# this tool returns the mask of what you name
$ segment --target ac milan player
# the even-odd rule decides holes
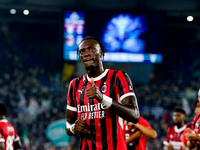
[[[131,122],[125,122],[125,135],[127,147],[128,150],[146,150],[146,143],[147,137],[155,139],[157,137],[157,133],[143,117],[140,117],[138,122],[139,123],[135,124]]]
[[[185,129],[183,134],[182,141],[184,143],[185,149],[187,146],[187,144],[188,142],[185,135],[187,130],[187,128],[189,128],[193,129],[195,127],[193,121],[186,124],[186,129]],[[194,111],[196,115],[199,114],[200,114],[200,104],[198,100],[196,100],[194,104]]]
[[[14,127],[6,120],[7,109],[5,105],[6,104],[0,103],[0,150],[13,150],[19,148],[21,148],[21,142],[19,137],[16,132]]]
[[[184,130],[185,130],[186,126],[184,122],[186,117],[185,111],[181,108],[178,107],[174,109],[173,114],[173,120],[174,124],[173,126],[168,128],[166,140],[162,143],[165,145],[165,149],[170,150],[180,150],[182,149],[184,144],[181,142]]]
[[[68,93],[68,99],[66,115],[67,122],[66,123],[66,131],[68,135],[73,135],[80,131],[81,135],[81,150],[127,150],[124,136],[123,123],[123,119],[136,123],[138,122],[139,116],[139,112],[136,98],[131,81],[128,75],[121,71],[117,71],[109,69],[104,69],[101,58],[104,56],[104,49],[102,44],[98,38],[92,37],[85,37],[80,43],[77,49],[77,53],[79,54],[81,62],[86,70],[87,74],[77,78],[73,79],[70,83]]]
[[[194,117],[193,122],[193,126],[191,128],[187,128],[186,130],[186,134],[185,134],[187,141],[188,139],[187,143],[187,147],[190,149],[194,149],[194,148],[198,150],[200,149],[200,114],[198,114]],[[198,95],[198,100],[197,107],[200,107],[200,90],[199,88]]]

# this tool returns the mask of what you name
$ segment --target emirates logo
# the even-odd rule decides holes
[[[104,94],[107,90],[107,86],[105,85],[103,85],[101,89]]]

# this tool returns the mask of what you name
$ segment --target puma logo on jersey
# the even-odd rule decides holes
[[[81,95],[83,90],[78,90],[79,93],[80,91]]]

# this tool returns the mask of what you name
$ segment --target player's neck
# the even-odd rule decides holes
[[[90,69],[86,69],[87,73],[90,78],[92,77],[96,77],[100,75],[104,72],[104,69],[102,63],[99,63],[98,66],[89,68]]]
[[[186,124],[183,123],[181,123],[177,125],[178,130],[179,129],[181,128]]]
[[[3,115],[0,115],[0,120],[6,119],[7,118]]]

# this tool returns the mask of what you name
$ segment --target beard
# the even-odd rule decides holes
[[[90,73],[90,75],[95,75],[97,72],[97,70],[100,64],[97,64],[96,67],[93,63],[93,65],[86,67],[85,68],[88,73]]]
[[[94,75],[96,72],[96,68],[98,68],[93,65],[92,65],[90,66],[89,66],[85,68],[87,72],[88,72],[92,75]]]
[[[176,122],[178,123],[175,123],[173,124],[179,127],[183,124],[180,122]]]

